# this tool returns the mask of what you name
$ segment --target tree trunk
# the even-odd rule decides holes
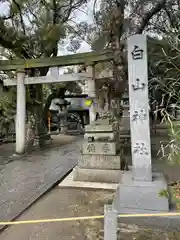
[[[37,86],[36,84],[36,99],[37,103],[34,108],[34,113],[36,125],[36,141],[37,139],[36,145],[43,146],[45,142],[45,137],[47,133],[47,129],[45,123],[44,115],[43,104],[43,96],[42,85],[38,84]]]
[[[28,148],[32,148],[33,146],[37,147],[38,146],[40,147],[44,145],[45,141],[46,140],[50,138],[47,135],[47,129],[45,121],[43,103],[43,91],[42,84],[38,84],[34,86],[36,87],[30,86],[32,93],[33,96],[31,96],[32,100],[31,108],[27,110],[29,110],[27,115],[29,116],[28,119],[27,134],[26,135],[27,144]],[[48,73],[48,68],[43,68],[39,70],[40,74],[40,76],[44,76]],[[30,74],[31,77],[34,77],[36,74],[36,70],[33,69]]]

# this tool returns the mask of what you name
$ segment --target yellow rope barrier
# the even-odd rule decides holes
[[[62,222],[73,221],[87,220],[94,219],[103,219],[104,217],[104,215],[99,215],[101,216],[95,216],[79,217],[65,218],[49,219],[33,220],[20,221],[8,222],[0,222],[0,225],[12,225],[27,224],[44,223]]]
[[[98,216],[93,216],[75,217],[65,218],[49,219],[31,220],[20,221],[6,222],[0,222],[0,225],[12,225],[29,224],[46,223],[64,222],[71,221],[80,221],[84,220],[99,219],[103,219],[104,217],[104,215],[96,215]],[[123,218],[127,218],[144,217],[157,217],[174,216],[180,216],[180,212],[175,212],[177,213],[160,213],[136,214],[122,214],[118,215],[118,217]]]

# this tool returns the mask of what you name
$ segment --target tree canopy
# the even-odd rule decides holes
[[[45,57],[56,56],[58,51],[58,45],[61,44],[67,35],[72,30],[68,22],[72,16],[72,13],[76,10],[81,6],[86,3],[86,0],[64,0],[60,1],[56,0],[43,0],[39,1],[35,0],[6,0],[2,2],[6,5],[8,10],[3,14],[2,12],[0,19],[0,45],[7,49],[9,49],[11,57],[15,56],[23,58],[30,58]]]
[[[127,70],[127,61],[126,46],[125,42],[128,36],[135,34],[139,34],[144,33],[148,35],[148,49],[149,71],[149,79],[161,78],[161,82],[167,80],[169,74],[175,76],[177,68],[175,67],[178,63],[177,58],[179,46],[179,42],[178,38],[180,31],[179,27],[180,1],[176,0],[170,1],[172,0],[135,0],[129,1],[123,0],[108,0],[100,1],[94,0],[93,15],[94,13],[94,23],[89,26],[87,37],[87,41],[92,42],[92,49],[97,50],[109,47],[113,48],[115,52],[114,61],[112,64],[108,64],[108,67],[112,69],[115,64],[118,70],[115,77],[120,84],[115,88],[123,91],[126,86],[128,77]],[[176,63],[173,68],[172,62],[175,61]],[[158,84],[162,89],[162,84]],[[107,64],[101,67],[107,67]],[[117,77],[119,76],[124,76],[121,78]],[[176,55],[176,60],[174,59]]]
[[[15,59],[19,58],[28,59],[33,58],[57,56],[60,44],[62,46],[68,34],[74,35],[74,31],[70,21],[74,19],[73,13],[84,4],[86,4],[86,0],[39,0],[41,1],[33,0],[5,0],[0,2],[0,7],[6,10],[0,12],[0,45],[3,49],[2,54],[7,59]],[[31,112],[36,115],[36,119],[40,127],[42,125],[42,121],[43,111],[42,106],[43,100],[42,85],[37,85],[35,86],[31,85],[27,87],[27,106]],[[42,76],[47,74],[49,68],[42,68],[38,69],[31,69],[25,73],[31,76],[40,75]],[[9,87],[9,94],[15,95]],[[9,75],[13,73],[5,73]],[[4,107],[8,104],[3,104]]]
[[[179,49],[179,29],[180,1],[178,0],[118,0],[91,0],[91,8],[93,17],[93,21],[82,21],[79,24],[73,14],[78,10],[87,5],[87,0],[12,0],[2,0],[0,6],[6,6],[6,11],[0,12],[0,46],[4,49],[3,54],[7,59],[22,58],[33,58],[57,56],[59,48],[63,46],[68,35],[70,40],[68,50],[76,52],[83,40],[91,45],[92,50],[100,50],[106,48],[112,48],[114,51],[114,61],[109,64],[97,65],[100,69],[109,67],[113,70],[115,82],[114,90],[117,97],[123,92],[127,85],[127,65],[125,40],[131,35],[137,33],[145,33],[153,40],[149,46],[150,74],[151,78],[157,77],[163,79],[176,74],[174,70],[180,68],[172,67],[174,63],[179,64],[179,60],[174,58],[177,54],[177,49]],[[46,75],[49,68],[32,69],[26,73],[31,76],[38,75]],[[42,103],[42,90],[41,86],[36,85],[36,88],[32,88],[30,92],[37,91],[34,95],[36,99]],[[172,50],[172,45],[177,47]],[[163,71],[166,67],[169,71]],[[166,57],[171,55],[171,59]]]

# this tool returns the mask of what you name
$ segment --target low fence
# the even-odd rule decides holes
[[[6,226],[11,225],[18,225],[31,224],[50,223],[66,222],[73,221],[85,221],[95,219],[104,219],[104,240],[117,240],[117,222],[118,218],[141,218],[148,217],[146,218],[153,217],[180,217],[180,212],[176,212],[158,213],[128,214],[119,214],[112,209],[112,205],[105,205],[104,210],[104,215],[91,216],[77,217],[62,218],[48,219],[31,220],[19,221],[4,221],[0,222],[0,225]]]

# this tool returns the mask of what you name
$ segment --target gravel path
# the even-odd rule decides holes
[[[25,156],[10,162],[7,164],[1,163],[0,176],[0,221],[10,221],[16,217],[37,199],[45,192],[66,175],[77,163],[78,158],[80,153],[79,148],[80,141],[75,141],[69,144],[57,147],[57,145],[53,148],[49,148],[33,152],[31,155]],[[72,138],[69,137],[69,142],[72,142]]]

